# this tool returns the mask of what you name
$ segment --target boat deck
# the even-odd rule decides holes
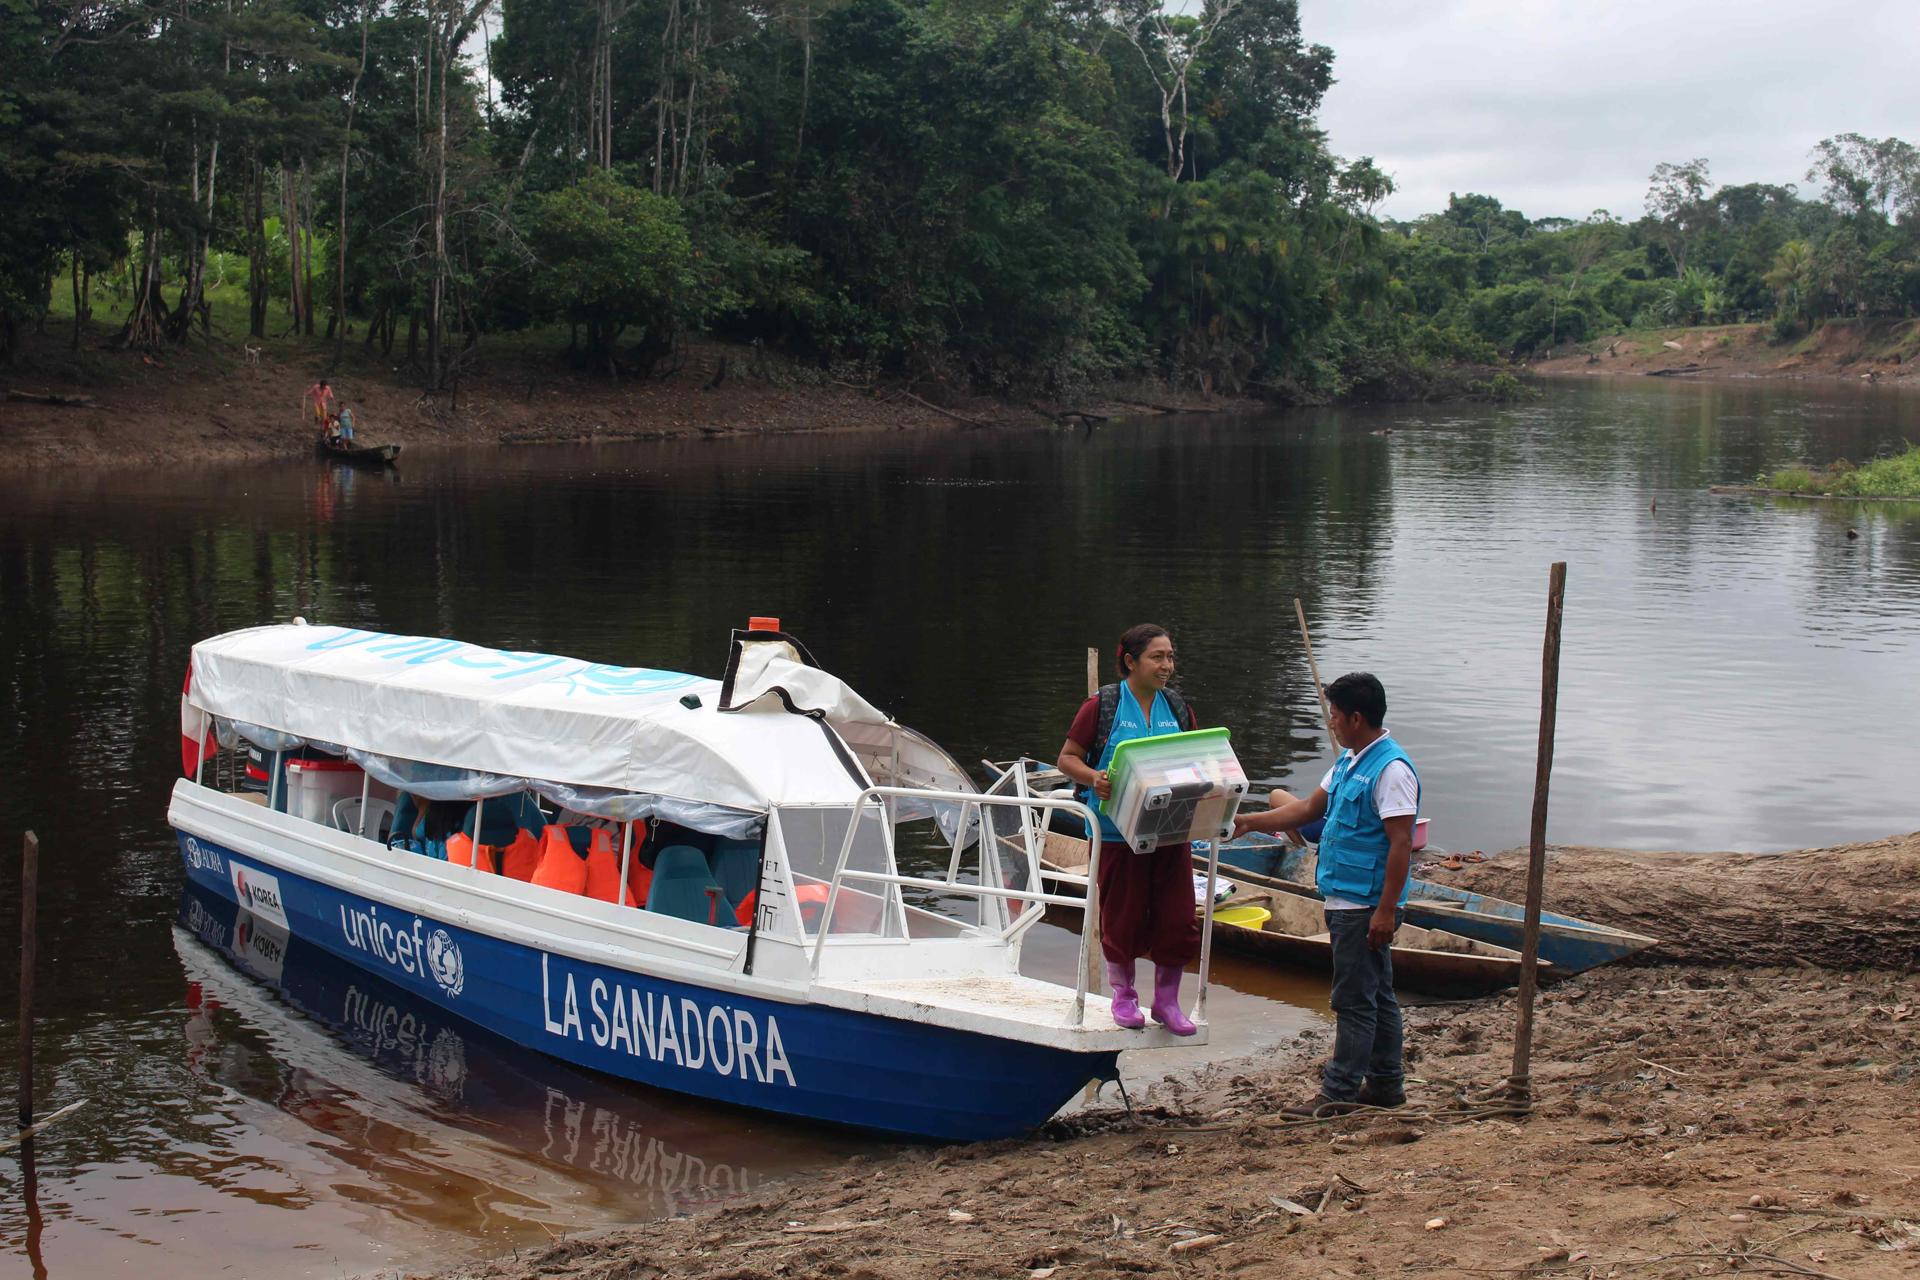
[[[876,979],[816,983],[811,994],[817,1003],[917,1021],[937,1009],[940,1025],[987,1032],[1009,1038],[1088,1051],[1203,1044],[1208,1032],[1203,1023],[1195,1037],[1176,1037],[1156,1024],[1140,1030],[1121,1029],[1112,1023],[1109,997],[1088,991],[1084,1026],[1072,1025],[1072,992],[1053,983],[1019,974],[911,979]]]

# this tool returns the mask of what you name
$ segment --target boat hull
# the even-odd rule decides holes
[[[1524,931],[1524,906],[1416,877],[1410,882],[1406,921],[1420,928],[1438,929],[1517,951],[1521,948]],[[1657,939],[1542,910],[1539,956],[1563,974],[1577,973],[1624,958],[1657,944]],[[1318,897],[1317,891],[1304,881],[1307,852],[1272,840],[1242,840],[1223,845],[1220,856],[1221,866],[1295,883],[1303,893]]]
[[[369,445],[339,445],[322,441],[315,448],[320,457],[349,465],[380,467],[393,465],[396,461],[402,446],[395,444]]]
[[[1223,861],[1219,879],[1241,891],[1230,902],[1269,906],[1272,916],[1259,927],[1237,925],[1214,916],[1213,945],[1221,951],[1299,969],[1331,974],[1333,964],[1332,948],[1316,893],[1282,881],[1259,878],[1259,883],[1234,881]],[[1440,998],[1480,996],[1518,984],[1520,963],[1517,952],[1480,946],[1474,940],[1437,936],[1454,930],[1427,930],[1403,929],[1392,949],[1394,988]],[[1084,877],[1056,863],[1043,862],[1043,872],[1062,893],[1083,893]],[[1205,859],[1195,855],[1196,871],[1205,868]],[[1543,977],[1554,972],[1549,964],[1542,968]]]
[[[1392,954],[1394,988],[1437,998],[1462,998],[1483,995],[1518,984],[1518,961],[1514,958],[1482,956],[1395,945]],[[1216,922],[1215,945],[1224,952],[1249,956],[1300,969],[1330,974],[1334,965],[1331,940]]]
[[[545,950],[477,927],[473,912],[451,907],[432,916],[384,904],[373,896],[320,881],[176,827],[183,863],[190,882],[470,1023],[562,1061],[634,1082],[779,1114],[918,1138],[971,1141],[1017,1136],[1041,1124],[1090,1080],[1115,1078],[1118,1050],[1074,1051],[857,1011],[725,991]]]

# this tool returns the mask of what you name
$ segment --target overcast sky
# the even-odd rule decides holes
[[[1906,0],[1300,0],[1305,38],[1334,49],[1336,80],[1319,117],[1337,154],[1374,157],[1400,188],[1379,210],[1384,216],[1410,218],[1444,208],[1449,192],[1490,194],[1531,217],[1584,217],[1597,207],[1637,218],[1654,164],[1705,156],[1716,184],[1804,181],[1808,153],[1819,140],[1845,131],[1920,141],[1920,2]]]

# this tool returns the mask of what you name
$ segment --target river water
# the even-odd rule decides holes
[[[291,616],[718,675],[730,626],[770,613],[873,701],[968,759],[1055,752],[1084,687],[1084,650],[1147,618],[1174,630],[1185,689],[1205,721],[1228,724],[1251,775],[1308,790],[1328,762],[1291,601],[1304,600],[1323,676],[1369,668],[1387,683],[1391,725],[1418,762],[1437,845],[1493,850],[1523,842],[1530,799],[1547,565],[1570,562],[1551,838],[1641,848],[1772,850],[1885,835],[1915,827],[1912,727],[1920,718],[1920,508],[1728,499],[1705,490],[1795,460],[1864,459],[1920,435],[1920,398],[1885,389],[1632,381],[1557,386],[1519,407],[1410,407],[1109,423],[1092,432],[908,433],[489,451],[413,459],[394,476],[294,465],[5,478],[0,512],[0,937],[17,933],[16,833],[32,826],[43,839],[38,1055],[41,1111],[83,1097],[89,1105],[39,1141],[32,1198],[15,1154],[0,1160],[0,1274],[337,1274],[453,1261],[722,1200],[872,1148],[870,1141],[627,1087],[515,1050],[283,940],[258,938],[183,885],[164,810],[176,763],[178,689],[189,645],[212,632]],[[1320,1021],[1325,992],[1310,980],[1223,962],[1214,1054],[1257,1051]],[[1029,969],[1064,974],[1074,939],[1048,925],[1030,943]]]

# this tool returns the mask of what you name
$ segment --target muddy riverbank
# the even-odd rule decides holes
[[[1191,401],[1150,389],[1114,388],[1075,404],[944,396],[937,390],[884,384],[854,386],[812,369],[776,364],[748,349],[719,342],[692,346],[677,369],[658,378],[617,381],[570,368],[547,353],[497,354],[448,395],[423,396],[416,376],[373,360],[352,343],[341,369],[328,373],[330,353],[283,344],[269,347],[251,362],[221,351],[183,350],[157,360],[130,353],[44,351],[0,372],[0,471],[69,466],[129,466],[311,458],[315,434],[302,411],[305,388],[327,375],[339,400],[353,409],[362,442],[401,444],[408,451],[482,445],[641,440],[810,432],[1067,425],[1186,409],[1205,412],[1254,407],[1253,402]]]
[[[1534,1057],[1535,1113],[1526,1119],[1489,1113],[1472,1099],[1506,1077],[1516,1013],[1512,995],[1409,1012],[1410,1106],[1405,1112],[1302,1125],[1282,1121],[1279,1107],[1311,1092],[1326,1036],[1312,1034],[1272,1058],[1223,1064],[1149,1091],[1133,1118],[1111,1107],[1060,1123],[1031,1142],[911,1151],[776,1189],[745,1205],[553,1247],[456,1272],[464,1280],[643,1277],[999,1277],[1068,1280],[1147,1273],[1467,1276],[1491,1272],[1582,1277],[1687,1277],[1733,1270],[1858,1278],[1909,1276],[1920,1251],[1920,978],[1906,968],[1824,968],[1849,956],[1897,958],[1903,924],[1882,944],[1797,955],[1786,965],[1664,963],[1596,970],[1541,993]],[[1877,870],[1911,876],[1915,839],[1775,856],[1783,890],[1823,858],[1834,868],[1782,932],[1812,924],[1821,935],[1882,933],[1885,918],[1865,900]],[[1690,866],[1680,860],[1565,850],[1555,864],[1554,903],[1575,908],[1612,874],[1678,876]],[[1715,933],[1714,956],[1758,935],[1727,905],[1662,950],[1673,957]],[[1735,867],[1725,899],[1759,876]],[[1777,907],[1771,896],[1746,908],[1756,920]],[[1497,859],[1480,874],[1493,881],[1506,872]],[[1626,881],[1614,881],[1610,901],[1625,901]]]
[[[1643,962],[1914,969],[1920,966],[1920,833],[1872,841],[1778,853],[1649,853],[1590,847],[1555,847],[1549,850],[1548,900],[1553,910],[1662,938],[1661,945],[1643,954]],[[1525,899],[1526,850],[1514,849],[1454,871],[1434,860],[1421,872],[1435,880],[1514,901]]]
[[[1528,373],[1549,377],[1655,376],[1697,380],[1754,379],[1869,382],[1920,388],[1920,321],[1830,321],[1808,334],[1778,339],[1767,324],[1743,324],[1632,331],[1560,347],[1529,363]]]

